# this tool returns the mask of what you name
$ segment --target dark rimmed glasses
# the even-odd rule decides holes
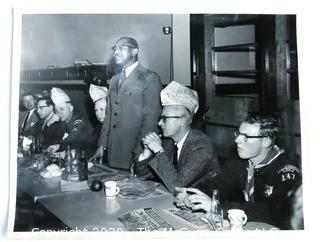
[[[240,131],[236,129],[236,130],[233,131],[235,138],[239,138],[237,137],[241,136],[243,137],[243,141],[246,142],[247,142],[248,139],[255,138],[260,138],[269,137],[265,135],[263,135],[253,136],[245,134],[238,132]]]
[[[44,110],[42,109],[49,106],[38,106],[40,107],[36,107],[36,111],[40,110]]]
[[[132,49],[134,47],[127,45],[115,45],[117,46],[113,46],[111,49],[114,51],[119,50],[121,51],[125,49],[130,48]]]
[[[164,123],[166,123],[167,119],[172,118],[183,118],[183,116],[164,116],[163,114],[160,118],[160,120]]]

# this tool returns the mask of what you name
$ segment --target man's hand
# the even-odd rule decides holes
[[[58,144],[54,144],[56,145],[50,145],[47,149],[48,152],[53,153],[58,151],[60,147],[60,145]]]
[[[46,125],[49,126],[50,126],[54,123],[59,121],[60,119],[58,115],[54,114],[53,114],[51,118],[47,121]]]
[[[152,156],[152,152],[145,143],[144,145],[143,143],[143,148],[144,146],[143,154],[142,152],[138,158],[138,161],[140,161],[150,158]]]
[[[163,151],[162,142],[160,138],[156,133],[152,132],[150,133],[148,133],[143,139],[142,137],[142,142],[145,147],[146,147],[154,153],[156,153],[160,151]],[[146,150],[145,148],[144,150]]]
[[[211,198],[207,195],[199,190],[195,188],[186,188],[186,192],[191,194],[185,198],[184,202],[186,206],[191,208],[193,210],[201,210],[201,209],[207,212],[209,212],[211,208]]]
[[[89,159],[89,160],[87,161],[92,162],[95,160],[99,158],[99,162],[101,165],[104,151],[104,147],[103,146],[99,146],[94,155],[90,158]]]
[[[188,196],[187,192],[187,188],[181,187],[175,187],[175,196],[174,203],[175,203],[177,207],[181,207],[182,208],[186,207],[186,204],[184,202],[187,196]]]

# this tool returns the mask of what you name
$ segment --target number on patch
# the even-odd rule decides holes
[[[282,181],[293,180],[295,179],[295,174],[291,173],[284,173],[286,174],[282,174],[281,177]]]

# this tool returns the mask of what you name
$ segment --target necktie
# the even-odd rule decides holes
[[[22,130],[23,132],[25,129],[27,124],[28,118],[29,120],[30,110],[26,115],[23,123]]]
[[[126,78],[126,74],[125,69],[122,69],[122,72],[121,72],[118,84],[118,92],[120,90],[121,86]]]
[[[173,159],[172,159],[174,167],[177,168],[178,156],[178,148],[176,144],[174,144],[173,153]]]
[[[248,202],[254,202],[254,167],[251,161],[249,161],[249,167],[247,169],[248,173],[246,185],[244,193],[245,197],[245,200]]]

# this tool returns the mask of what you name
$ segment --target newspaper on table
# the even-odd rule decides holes
[[[146,208],[142,209],[139,209],[133,210],[120,217],[118,217],[118,219],[124,226],[128,231],[171,231],[175,230],[173,226],[170,224],[163,218],[152,208]]]
[[[194,212],[191,210],[181,209],[174,207],[175,208],[166,209],[162,210],[166,213],[188,224],[196,230],[212,230],[212,227],[209,222],[207,218],[205,213],[199,212]]]

